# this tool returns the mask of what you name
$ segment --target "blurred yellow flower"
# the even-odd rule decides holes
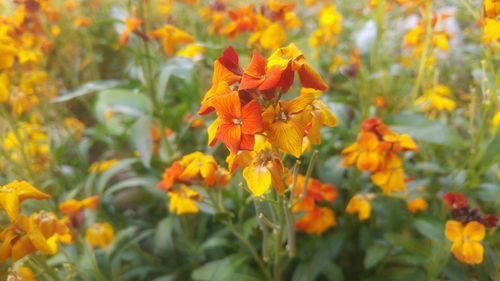
[[[167,56],[173,55],[176,46],[182,44],[188,44],[194,42],[194,37],[182,30],[172,25],[168,24],[160,28],[154,30],[149,33],[153,38],[162,40],[164,51]]]
[[[201,202],[202,199],[200,194],[186,186],[187,185],[182,185],[178,190],[167,192],[168,196],[170,200],[169,203],[169,211],[178,215],[198,213],[199,209],[195,202]]]
[[[415,213],[421,211],[425,211],[428,207],[428,205],[424,198],[419,197],[412,200],[408,200],[407,203],[407,207],[410,212]]]
[[[40,191],[29,183],[25,181],[21,181],[15,180],[3,186],[0,186],[0,208],[6,211],[9,221],[14,222],[20,213],[20,204],[25,200],[30,199],[34,199],[41,200],[50,198],[50,196]]]
[[[367,195],[359,194],[357,194],[350,199],[346,208],[346,212],[349,214],[357,214],[359,220],[362,221],[369,219],[371,215],[371,205],[369,201],[371,200],[372,196],[371,194]]]
[[[485,43],[490,43],[500,41],[500,20],[492,19],[485,19],[484,28],[484,32],[482,40]]]
[[[111,159],[109,160],[105,160],[92,163],[92,164],[89,169],[92,173],[102,173],[104,172],[118,163],[120,161],[117,159]]]
[[[451,220],[446,223],[445,232],[446,238],[452,242],[451,252],[453,253],[456,258],[462,262],[469,264],[480,264],[483,260],[484,249],[481,243],[485,236],[485,226],[476,221],[470,221],[464,226],[460,221]]]
[[[199,44],[193,43],[192,43],[179,50],[176,54],[177,56],[189,58],[197,61],[198,60],[202,59],[205,52],[205,47]]]
[[[492,125],[496,126],[500,126],[500,110],[499,110],[495,113],[494,118],[493,116],[491,123],[492,121]]]
[[[451,90],[446,86],[439,84],[432,88],[431,88],[424,92],[424,94],[415,101],[416,105],[421,107],[421,110],[427,112],[439,112],[446,111],[451,112],[455,109],[456,105],[455,101],[451,99]]]
[[[35,275],[31,269],[27,267],[24,266],[20,266],[22,267],[18,267],[15,271],[9,273],[9,274],[6,281],[36,281]]]
[[[113,227],[108,223],[95,223],[88,228],[86,232],[85,237],[86,241],[93,247],[107,248],[111,243],[114,239],[115,235]]]

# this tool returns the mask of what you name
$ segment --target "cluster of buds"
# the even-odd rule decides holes
[[[327,89],[327,85],[307,61],[294,44],[278,49],[267,59],[255,50],[249,66],[244,70],[240,67],[237,53],[230,47],[225,50],[222,56],[215,61],[212,86],[203,98],[199,114],[207,114],[215,111],[218,118],[208,127],[209,145],[213,146],[219,140],[232,152],[228,159],[232,173],[240,166],[244,168],[243,174],[253,195],[259,196],[268,191],[271,185],[280,193],[284,192],[284,180],[287,173],[281,161],[280,153],[287,153],[299,158],[310,144],[320,144],[320,130],[323,125],[332,126],[336,125],[336,118],[318,97]],[[298,73],[302,87],[298,96],[291,100],[282,100],[283,95],[287,93],[293,84],[295,73]]]
[[[195,202],[200,202],[202,199],[200,194],[188,186],[196,183],[208,188],[221,188],[227,185],[230,179],[230,175],[228,171],[218,165],[213,156],[204,154],[200,152],[195,152],[186,155],[179,160],[174,162],[170,167],[166,168],[163,174],[162,179],[159,184],[160,188],[166,191],[170,199],[169,206],[170,211],[177,214],[197,213],[199,210]],[[181,184],[177,188],[175,184]]]
[[[250,4],[240,8],[228,9],[222,1],[214,1],[212,5],[202,10],[200,14],[203,19],[212,21],[208,28],[209,34],[217,33],[221,35],[228,35],[231,39],[242,33],[252,33],[247,42],[248,46],[254,46],[265,49],[275,49],[282,45],[286,39],[285,29],[297,28],[301,26],[301,20],[294,14],[295,3],[289,3],[281,1],[270,0],[269,2],[258,6]],[[226,11],[229,16],[228,23],[225,17]]]
[[[292,203],[293,204],[292,213],[301,214],[303,215],[295,221],[296,230],[310,234],[322,235],[321,234],[336,225],[335,215],[332,209],[326,206],[322,206],[323,203],[332,204],[338,196],[337,191],[335,186],[331,184],[325,184],[316,179],[310,178],[308,180],[302,175],[298,175],[294,183],[292,175],[287,178],[287,184],[291,186],[295,186],[293,194]]]
[[[498,226],[498,216],[490,214],[482,215],[478,208],[470,209],[467,198],[463,194],[448,192],[443,196],[443,200],[447,205],[451,211],[452,219],[446,223],[445,232],[446,238],[452,242],[451,251],[459,261],[469,264],[479,264],[483,261],[484,249],[481,242],[484,238],[486,233],[485,228],[493,228]]]
[[[405,176],[403,166],[403,162],[398,154],[408,151],[417,151],[418,147],[412,138],[406,134],[399,134],[392,131],[379,119],[375,117],[366,120],[362,123],[361,130],[356,141],[342,151],[343,160],[342,164],[345,168],[354,164],[361,171],[372,172],[371,180],[382,189],[383,193],[388,195],[394,192],[402,192],[406,190]]]
[[[42,211],[33,213],[29,216],[22,214],[20,210],[20,206],[22,202],[28,199],[44,200],[51,197],[28,183],[23,181],[14,181],[0,187],[0,208],[5,211],[10,222],[10,224],[0,232],[0,262],[4,262],[10,257],[14,262],[34,252],[39,252],[48,255],[53,255],[57,253],[58,249],[58,241],[67,244],[72,242],[72,236],[66,219],[59,219],[53,212]]]

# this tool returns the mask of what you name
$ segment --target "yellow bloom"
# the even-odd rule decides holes
[[[491,123],[492,121],[492,125],[497,126],[499,126],[500,124],[500,110],[499,110],[495,113],[494,118],[493,116]]]
[[[8,216],[10,221],[14,222],[20,213],[20,205],[24,200],[31,199],[43,200],[44,199],[48,199],[51,197],[49,195],[42,192],[30,184],[24,181],[19,181],[15,180],[5,185],[0,187],[0,208],[4,209]]]
[[[17,268],[14,272],[9,273],[9,274],[6,281],[36,281],[35,275],[31,269],[27,267],[23,266]]]
[[[210,186],[214,184],[216,180],[216,175],[215,173],[218,167],[216,162],[212,155],[206,155],[200,152],[194,152],[184,156],[180,161],[180,165],[185,168],[178,177],[181,181],[190,181],[195,179],[199,176],[204,179],[205,183]]]
[[[67,129],[70,133],[75,139],[80,139],[82,135],[86,125],[79,120],[75,118],[65,118],[64,120],[64,124]]]
[[[169,211],[178,215],[198,213],[199,211],[198,207],[195,202],[201,202],[202,199],[200,194],[186,186],[187,185],[182,185],[178,190],[172,191],[167,193],[169,198]]]
[[[483,35],[482,40],[485,43],[490,43],[500,41],[500,20],[492,19],[486,18],[488,19],[485,19],[484,27],[484,31]]]
[[[415,213],[420,211],[424,211],[428,208],[428,204],[427,203],[423,198],[419,197],[412,200],[407,201],[407,207],[410,212]]]
[[[394,153],[390,153],[384,160],[384,162],[380,169],[374,173],[371,177],[371,179],[376,185],[380,187],[385,194],[390,194],[395,191],[403,191],[407,188],[404,179],[404,174],[403,165],[401,159]]]
[[[455,255],[456,258],[462,262],[469,264],[480,264],[483,260],[484,249],[481,243],[485,236],[485,227],[480,222],[474,221],[469,222],[464,226],[460,221],[451,220],[446,223],[445,232],[446,238],[452,242],[451,252]]]
[[[269,150],[264,150],[257,153],[254,157],[250,165],[244,168],[243,172],[243,176],[250,190],[254,196],[260,196],[266,193],[272,185],[278,193],[283,193],[285,188],[283,181],[285,170],[281,161],[278,156],[273,153]]]
[[[200,60],[205,52],[205,48],[201,45],[199,44],[193,43],[186,46],[182,49],[178,51],[177,52],[176,54],[177,56],[189,58],[195,60]]]
[[[92,247],[96,247],[107,248],[112,241],[113,241],[115,236],[113,227],[108,223],[95,223],[88,228],[86,232],[85,238]]]
[[[451,90],[447,87],[440,84],[424,92],[424,94],[415,101],[415,105],[421,106],[422,111],[426,111],[427,112],[431,111],[435,111],[439,112],[444,111],[452,112],[456,107],[456,103],[451,98]]]
[[[90,209],[95,210],[97,207],[98,202],[99,204],[99,197],[97,196],[91,196],[89,197],[84,199],[80,201],[74,199],[70,199],[61,203],[60,203],[58,207],[61,212],[68,216],[74,216],[78,213],[82,211],[84,209]]]
[[[371,205],[369,201],[370,199],[371,201],[371,195],[367,195],[357,194],[350,199],[346,208],[346,212],[349,214],[357,214],[360,221],[366,220],[370,218],[371,214]]]
[[[174,54],[175,47],[180,44],[185,44],[192,43],[194,40],[193,36],[178,28],[172,25],[168,24],[149,33],[154,38],[158,39],[162,39],[162,42],[165,54],[168,56],[170,56]]]
[[[9,99],[9,93],[10,81],[7,72],[0,72],[0,103],[5,102]],[[1,61],[1,57],[0,59]]]
[[[117,159],[112,159],[108,160],[105,160],[92,163],[92,164],[89,169],[90,172],[95,173],[102,173],[109,169],[118,163],[120,161]]]

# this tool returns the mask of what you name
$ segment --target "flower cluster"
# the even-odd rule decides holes
[[[384,194],[390,194],[394,192],[401,192],[406,190],[405,176],[403,166],[403,162],[398,154],[408,151],[417,151],[418,147],[412,138],[406,134],[399,134],[392,131],[379,119],[375,117],[366,120],[362,123],[361,130],[356,141],[342,151],[343,160],[342,165],[345,167],[355,165],[359,171],[363,171],[372,172],[371,179],[373,183],[380,187]]]
[[[50,147],[50,141],[45,131],[36,120],[29,123],[27,122],[19,123],[18,128],[13,131],[8,131],[2,143],[2,148],[8,156],[10,161],[14,164],[28,168],[32,171],[39,171],[46,166],[50,159],[49,157]]]
[[[334,47],[337,43],[337,36],[341,33],[342,29],[342,18],[341,14],[337,11],[334,5],[330,4],[323,6],[318,15],[318,26],[313,32],[309,40],[309,43],[312,48],[317,48],[321,46],[328,47]]]
[[[200,202],[202,199],[200,194],[187,185],[200,184],[209,188],[220,188],[226,186],[230,179],[230,175],[228,171],[218,165],[213,156],[204,154],[200,152],[195,152],[186,155],[179,160],[174,162],[171,166],[164,171],[159,187],[166,191],[170,200],[169,205],[170,211],[180,215],[190,213],[197,213],[199,210],[195,202]],[[180,184],[180,187],[174,188],[176,183]]]
[[[49,16],[51,12],[50,7],[37,3],[31,6],[28,1],[16,1],[15,11],[9,15],[4,16],[0,16],[0,104],[4,103],[8,105],[14,115],[18,116],[31,111],[31,109],[39,104],[41,99],[54,96],[56,92],[54,87],[48,84],[48,74],[43,70],[45,53],[50,52],[53,46],[51,35],[47,36],[44,26],[46,20],[50,22],[53,18]]]
[[[416,99],[415,104],[420,107],[422,111],[430,113],[432,116],[440,112],[444,111],[451,112],[455,109],[456,105],[455,101],[451,98],[452,96],[450,88],[449,87],[439,84],[431,88],[426,90],[423,95]]]
[[[239,8],[227,9],[226,4],[221,1],[215,1],[208,7],[199,12],[203,19],[212,21],[208,29],[210,34],[216,33],[229,36],[229,38],[233,38],[242,33],[249,33],[253,34],[248,38],[247,45],[265,49],[275,49],[283,45],[286,39],[285,29],[297,28],[301,26],[301,20],[294,14],[295,4],[281,1],[269,0],[268,3],[257,6],[250,4]],[[230,21],[226,23],[225,14],[226,10]]]
[[[319,235],[336,225],[335,215],[332,209],[327,206],[322,206],[322,203],[332,204],[337,197],[337,192],[334,185],[323,183],[316,179],[310,178],[307,180],[303,175],[298,175],[294,184],[293,179],[290,175],[287,179],[287,184],[291,186],[296,186],[293,190],[294,198],[292,212],[303,215],[296,221],[295,226],[297,230],[306,233]]]
[[[448,192],[443,196],[443,200],[447,205],[451,211],[453,219],[448,221],[445,228],[445,235],[452,243],[451,251],[458,260],[468,264],[479,264],[483,261],[484,249],[481,243],[485,236],[485,228],[493,228],[498,226],[498,216],[493,214],[481,215],[480,209],[470,209],[467,198],[463,194]]]
[[[23,181],[14,181],[0,187],[0,208],[5,211],[11,224],[2,230],[0,234],[1,247],[0,245],[0,262],[3,262],[10,257],[14,262],[34,252],[40,252],[47,255],[52,255],[58,252],[58,242],[67,243],[72,243],[72,236],[66,219],[58,219],[54,213],[45,211],[33,213],[29,216],[22,214],[20,208],[21,203],[28,199],[44,200],[50,198],[50,196],[40,191],[28,183]]]
[[[337,122],[336,118],[319,98],[321,91],[327,90],[327,85],[313,68],[294,44],[278,49],[267,59],[254,50],[249,66],[244,70],[240,67],[237,53],[230,47],[225,50],[223,55],[215,61],[212,84],[202,101],[199,114],[207,114],[215,111],[218,118],[208,127],[209,145],[214,145],[218,141],[223,142],[232,154],[227,158],[232,172],[239,166],[244,167],[243,174],[251,191],[257,197],[268,191],[271,184],[279,193],[284,191],[283,179],[285,175],[285,170],[281,161],[280,152],[288,153],[299,158],[308,145],[320,143],[320,130],[322,126],[334,126]],[[298,96],[290,100],[280,100],[290,89],[294,80],[295,73],[298,73],[302,88]]]

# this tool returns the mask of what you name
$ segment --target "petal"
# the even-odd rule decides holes
[[[256,137],[252,134],[253,135],[247,134],[241,134],[241,140],[239,149],[242,150],[246,151],[250,151],[254,150],[255,138]]]
[[[458,242],[462,241],[462,235],[463,227],[461,222],[453,220],[449,220],[446,224],[445,229],[445,235],[447,239],[453,242]]]
[[[328,88],[327,84],[324,81],[321,77],[309,64],[305,63],[302,68],[299,69],[298,74],[299,74],[299,78],[303,87],[317,89],[322,91],[326,91]]]
[[[236,153],[240,148],[241,138],[242,134],[241,131],[241,127],[240,125],[236,125],[229,123],[221,123],[218,128],[216,136],[218,140],[219,140],[226,145],[231,152]]]
[[[247,167],[243,170],[243,176],[246,181],[248,186],[250,190],[254,196],[261,196],[269,190],[271,183],[271,174],[267,168],[261,165],[255,165]]]
[[[16,261],[36,251],[37,250],[31,242],[28,236],[25,235],[18,239],[12,247],[12,249],[11,256],[13,261]]]
[[[280,81],[282,75],[284,71],[278,66],[273,66],[267,70],[265,80],[258,88],[259,90],[263,91],[271,89],[276,87]]]
[[[241,104],[239,96],[237,92],[231,92],[231,93],[224,95],[219,96],[215,96],[212,100],[212,105],[215,109],[217,111],[217,115],[221,118],[226,119],[231,122],[235,119],[240,119],[241,115]]]
[[[480,264],[483,260],[484,249],[483,247],[480,243],[471,241],[466,241],[468,242],[464,242],[462,249],[462,254],[464,257],[466,263],[473,264]]]
[[[269,142],[275,145],[282,150],[289,153],[297,158],[299,158],[302,152],[302,142],[304,131],[297,127],[296,125],[289,122],[285,122],[277,121],[269,126],[268,130],[267,130]]]
[[[242,133],[247,134],[253,134],[258,133],[263,131],[262,116],[262,110],[260,104],[259,104],[255,98],[243,107],[241,113],[242,129]]]
[[[13,191],[9,192],[0,192],[0,207],[2,207],[5,211],[6,212],[8,217],[11,222],[15,221],[15,220],[19,214],[19,202],[20,204],[17,194]]]
[[[220,119],[218,118],[207,128],[208,136],[208,144],[209,146],[213,146],[215,145],[217,141],[216,136],[217,131],[220,123]]]
[[[463,232],[464,236],[471,240],[478,241],[480,241],[484,239],[485,235],[485,229],[484,225],[476,221],[472,221],[466,224]]]
[[[364,152],[360,153],[357,162],[357,168],[362,171],[370,171],[372,172],[377,170],[380,164],[380,159],[378,154],[374,152],[371,152],[367,151],[369,152]],[[380,185],[385,184],[388,180],[388,176],[387,172],[382,173],[380,172],[372,176],[378,178],[376,179],[371,178],[376,184]],[[377,174],[382,174],[377,176],[376,177]]]
[[[29,198],[30,199],[36,199],[41,200],[50,198],[50,195],[47,194],[40,191],[36,188],[27,182],[25,181],[15,181],[4,186],[8,188],[12,185],[16,190],[17,195],[18,194],[20,202],[21,201],[22,201]]]

